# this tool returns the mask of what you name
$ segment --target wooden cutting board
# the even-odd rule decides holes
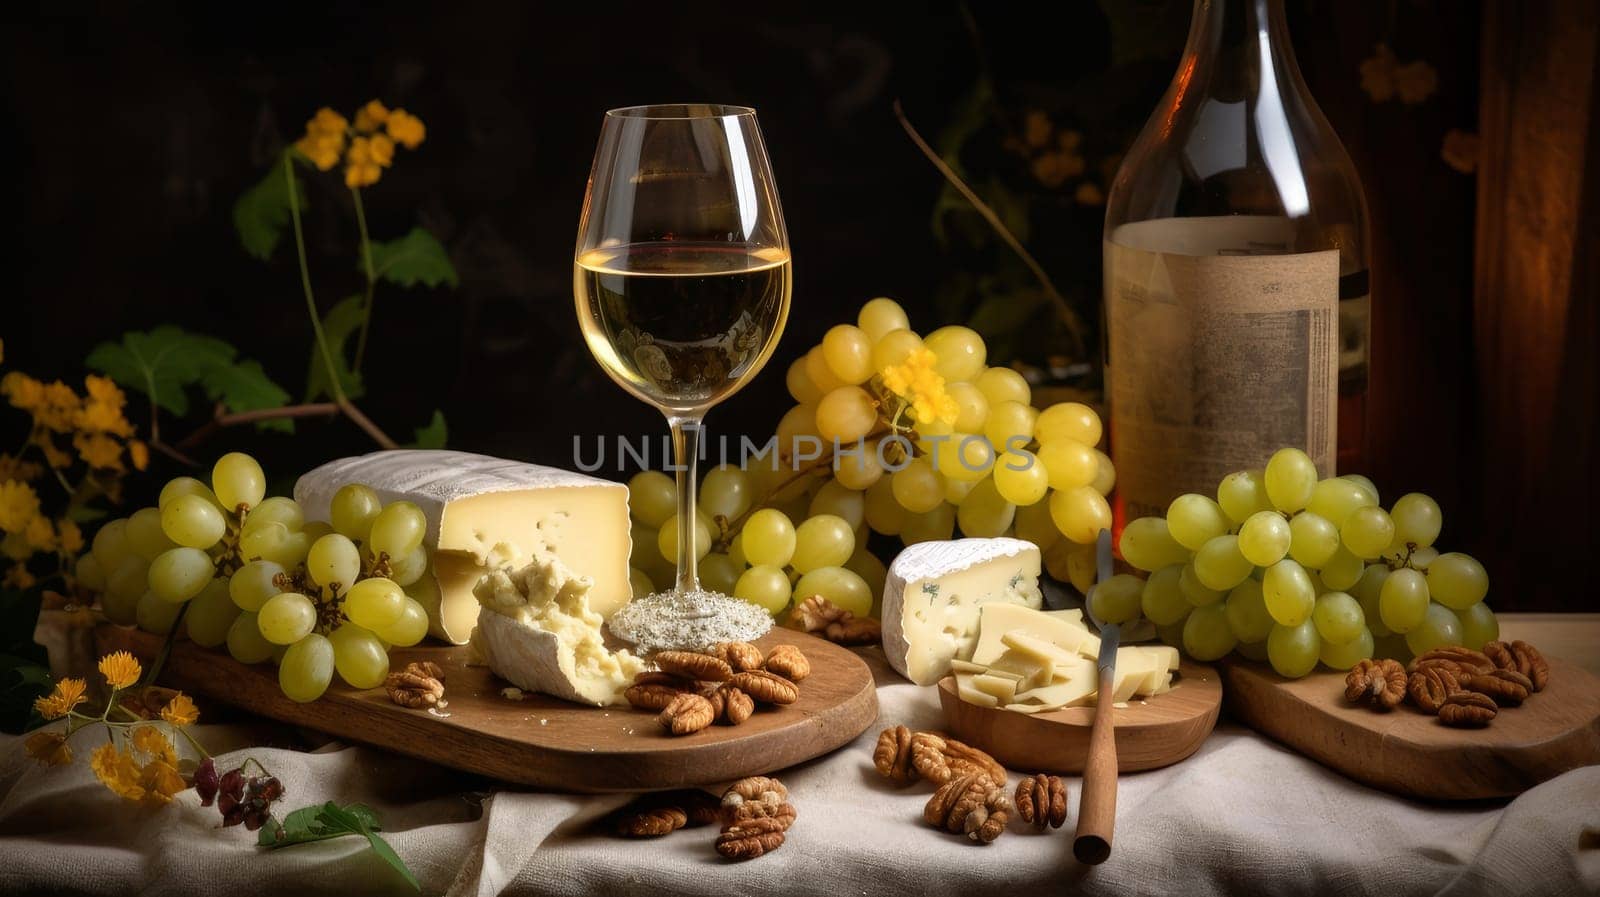
[[[1018,772],[1080,774],[1084,768],[1094,712],[1094,707],[1074,707],[1031,715],[968,703],[959,699],[953,677],[946,677],[937,685],[947,727],[954,737],[986,751],[1009,768]],[[1192,755],[1215,727],[1222,701],[1222,686],[1215,668],[1184,660],[1173,691],[1112,708],[1119,772],[1132,772],[1169,766]]]
[[[847,745],[876,720],[878,709],[873,677],[867,665],[850,650],[802,633],[777,627],[755,644],[767,650],[782,643],[798,646],[811,662],[812,673],[800,685],[800,698],[794,705],[762,708],[740,726],[715,725],[690,736],[670,737],[657,725],[654,714],[623,707],[586,707],[531,693],[516,701],[500,693],[508,685],[486,667],[466,665],[467,648],[430,646],[393,650],[390,661],[395,670],[414,660],[431,660],[444,668],[447,708],[435,711],[406,709],[393,703],[382,688],[360,691],[336,682],[319,701],[300,705],[281,695],[272,664],[245,666],[223,653],[182,641],[176,644],[160,677],[162,684],[229,703],[267,717],[470,772],[554,790],[585,792],[631,792],[708,785],[782,769]],[[100,651],[126,650],[148,659],[159,651],[160,637],[126,627],[105,625],[95,633]]]
[[[1511,797],[1573,768],[1600,762],[1600,678],[1569,662],[1547,656],[1551,671],[1549,685],[1518,708],[1504,708],[1486,729],[1453,729],[1408,704],[1384,714],[1343,700],[1345,673],[1318,672],[1299,680],[1284,680],[1264,664],[1229,660],[1221,665],[1229,714],[1258,731],[1346,775],[1389,792],[1426,799],[1459,800]]]

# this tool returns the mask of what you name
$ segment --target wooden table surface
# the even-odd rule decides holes
[[[1498,615],[1501,628],[1501,638],[1505,640],[1521,639],[1531,643],[1546,655],[1558,657],[1580,666],[1600,676],[1600,613],[1507,613]]]

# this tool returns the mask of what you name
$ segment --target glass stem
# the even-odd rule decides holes
[[[676,589],[682,593],[700,589],[697,573],[697,553],[694,543],[694,537],[697,530],[697,466],[702,426],[701,416],[668,416],[674,449],[677,501],[677,576]]]

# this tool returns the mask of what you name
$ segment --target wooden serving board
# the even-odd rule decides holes
[[[1516,708],[1504,708],[1486,729],[1453,729],[1406,703],[1387,714],[1344,701],[1345,673],[1317,672],[1299,680],[1285,680],[1264,664],[1232,659],[1221,666],[1228,712],[1241,722],[1350,777],[1386,791],[1425,799],[1458,800],[1510,797],[1573,768],[1600,762],[1600,678],[1569,662],[1547,656],[1551,673],[1547,687]]]
[[[1031,715],[968,703],[959,698],[953,677],[946,677],[937,685],[947,727],[956,738],[988,752],[1007,767],[1018,771],[1078,774],[1084,770],[1095,707],[1073,707]],[[1163,695],[1130,701],[1126,707],[1112,707],[1119,772],[1132,772],[1159,768],[1179,762],[1194,753],[1214,729],[1222,702],[1222,685],[1214,668],[1184,660],[1173,690]]]
[[[466,647],[420,646],[391,652],[392,668],[417,660],[431,660],[444,668],[447,707],[437,711],[407,709],[393,703],[383,689],[355,690],[336,681],[319,701],[301,705],[281,695],[272,664],[245,666],[223,653],[182,641],[176,644],[159,679],[163,684],[223,701],[274,719],[474,773],[554,790],[582,792],[631,792],[708,785],[779,770],[829,752],[853,740],[877,719],[878,707],[873,677],[867,665],[850,650],[793,630],[776,628],[755,643],[766,650],[783,643],[799,646],[811,662],[812,672],[800,685],[800,698],[794,705],[761,708],[741,726],[715,725],[690,736],[670,737],[656,724],[655,715],[623,706],[595,709],[532,693],[517,701],[501,695],[507,685],[484,666],[468,666]],[[149,659],[160,649],[160,637],[126,627],[105,625],[96,632],[100,651],[125,650]]]

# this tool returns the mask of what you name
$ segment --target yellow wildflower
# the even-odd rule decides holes
[[[162,719],[175,726],[185,726],[193,724],[197,721],[199,714],[198,710],[191,698],[180,692],[173,696],[161,710],[160,715]]]
[[[377,183],[381,175],[380,163],[375,159],[370,138],[357,137],[352,140],[346,158],[345,180],[347,187],[354,189]],[[390,157],[392,160],[392,144],[390,144]]]
[[[82,459],[91,467],[100,469],[120,471],[124,469],[121,459],[122,446],[115,439],[100,433],[80,433],[74,435],[73,444]]]
[[[177,772],[172,762],[160,759],[149,761],[140,771],[139,784],[143,790],[140,800],[147,806],[158,807],[169,803],[174,795],[186,789],[188,785]]]
[[[0,530],[9,533],[19,533],[24,531],[30,522],[39,515],[39,499],[32,487],[26,483],[15,480],[8,480],[0,484]]]
[[[170,764],[176,764],[177,758],[176,751],[171,741],[154,725],[136,726],[132,731],[130,739],[133,748],[148,756],[153,760],[160,760]]]
[[[73,430],[80,406],[80,399],[70,386],[60,381],[55,381],[43,387],[42,402],[32,410],[36,423],[54,432],[65,433]]]
[[[36,516],[27,525],[24,532],[24,536],[28,544],[33,551],[54,551],[56,547],[56,535],[49,519],[42,516]]]
[[[31,411],[43,403],[44,385],[37,380],[19,371],[12,371],[0,378],[0,394],[4,394],[12,406],[25,411]]]
[[[130,754],[117,748],[115,744],[109,742],[95,749],[90,755],[90,767],[100,781],[112,792],[127,799],[138,801],[144,797],[145,789],[140,783],[141,771]]]
[[[137,682],[142,672],[139,662],[128,651],[119,651],[102,657],[98,665],[99,671],[113,688],[120,689],[129,687]]]
[[[3,578],[0,578],[0,586],[24,590],[29,589],[37,583],[37,579],[27,568],[24,564],[19,562],[12,565],[7,571]]]
[[[87,399],[77,414],[76,429],[89,432],[106,432],[125,437],[132,435],[133,427],[124,416],[123,410],[126,400],[122,391],[110,379],[91,375],[86,378]]]
[[[309,159],[319,170],[328,171],[337,164],[344,148],[348,124],[345,118],[327,107],[323,107],[307,122],[305,135],[296,144],[296,148]]]
[[[355,130],[363,132],[375,132],[388,118],[390,113],[380,100],[374,99],[357,111],[354,123]]]
[[[382,134],[377,134],[370,137],[369,148],[371,161],[382,167],[386,168],[391,166],[394,158],[395,146],[392,139]]]
[[[77,555],[86,546],[81,530],[75,522],[67,518],[61,518],[55,523],[58,536],[58,547],[61,552],[70,555]]]
[[[408,149],[415,149],[424,141],[426,134],[425,125],[420,119],[403,109],[395,109],[388,114],[385,125],[388,135]]]
[[[85,700],[86,683],[80,678],[63,678],[58,681],[50,694],[35,699],[34,708],[44,719],[51,720],[63,717]]]
[[[73,755],[64,733],[57,731],[47,731],[41,730],[30,735],[25,742],[26,751],[44,766],[60,766],[70,764]]]
[[[924,348],[911,351],[900,365],[892,365],[884,369],[881,374],[885,387],[910,403],[916,420],[924,424],[939,420],[952,425],[958,414],[958,405],[946,390],[944,378],[933,369],[938,357],[930,350]]]
[[[38,463],[0,452],[0,481],[15,480],[27,482],[36,479],[44,473],[44,467]]]
[[[149,466],[149,446],[141,440],[130,440],[127,445],[130,460],[136,470],[143,471]]]

